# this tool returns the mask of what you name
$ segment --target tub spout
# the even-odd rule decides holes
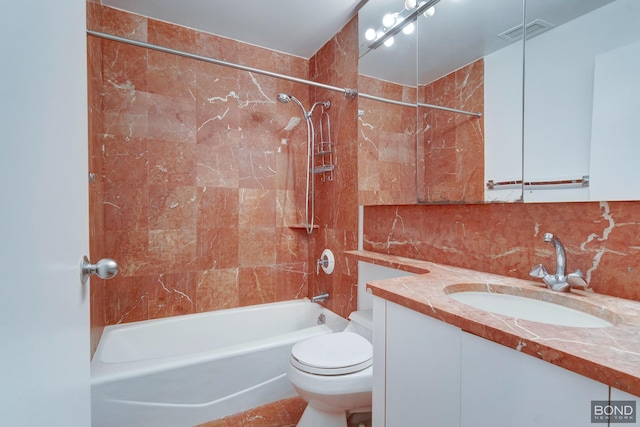
[[[317,303],[318,302],[322,302],[326,301],[329,297],[329,293],[325,292],[318,295],[316,295],[311,298],[311,302]]]

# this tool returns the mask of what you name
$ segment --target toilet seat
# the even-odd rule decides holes
[[[370,342],[360,335],[350,332],[337,332],[316,337],[297,343],[292,347],[290,361],[293,366],[302,371],[312,374],[329,376],[334,375],[345,375],[361,371],[372,365],[372,346]]]

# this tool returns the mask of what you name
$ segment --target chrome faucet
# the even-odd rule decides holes
[[[566,256],[564,248],[560,240],[551,233],[545,233],[544,237],[544,241],[553,244],[556,252],[556,270],[555,274],[549,274],[545,267],[541,264],[534,266],[529,274],[534,277],[541,278],[548,288],[554,291],[560,291],[569,292],[572,287],[581,287],[586,288],[587,284],[583,278],[583,274],[579,269],[572,273],[565,275],[566,265]]]

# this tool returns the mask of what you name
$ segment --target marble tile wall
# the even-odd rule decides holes
[[[418,135],[418,199],[423,202],[476,202],[484,200],[484,123],[482,118],[421,107],[418,111],[419,120]],[[418,102],[463,110],[484,113],[484,61],[480,59],[453,72],[427,85],[418,87]]]
[[[582,270],[591,289],[595,292],[640,301],[640,287],[637,282],[640,269],[640,202],[591,202],[585,203],[434,205],[410,206],[366,207],[364,215],[364,249],[462,267],[514,277],[527,279],[532,265],[543,263],[549,271],[555,270],[555,253],[552,245],[543,242],[543,233],[550,232],[558,236],[565,246],[568,271]]]
[[[359,108],[362,114],[358,119],[358,197],[360,205],[412,204],[416,202],[416,140],[417,118],[416,108],[390,104],[364,98],[359,98]],[[358,88],[361,93],[414,104],[418,89],[376,79],[365,75],[359,75]]]
[[[344,251],[357,249],[358,215],[358,140],[357,121],[358,99],[347,99],[343,93],[316,88],[311,88],[311,98],[317,100],[329,100],[332,104],[329,110],[335,153],[334,180],[323,182],[316,176],[316,222],[320,228],[311,235],[309,255],[310,274],[314,275],[310,283],[310,293],[314,295],[328,291],[331,295],[326,306],[342,316],[346,316],[356,309],[357,283],[357,267],[349,263],[344,255]],[[352,53],[358,50],[357,18],[354,18],[322,48],[310,60],[310,80],[341,88],[357,88],[358,82],[357,66],[358,57]],[[330,275],[323,274],[315,275],[315,265],[325,247],[331,249],[335,255],[336,261],[334,272]]]
[[[92,282],[92,329],[96,338],[104,325],[298,298],[308,295],[309,239],[304,231],[291,226],[301,223],[304,213],[304,184],[306,129],[297,105],[277,103],[277,92],[292,93],[306,105],[311,104],[308,86],[89,36],[91,172],[97,177],[91,185],[91,214],[92,258],[111,257],[120,262],[120,275],[106,282]],[[97,3],[88,3],[88,28],[305,79],[309,78],[309,61],[105,7]]]

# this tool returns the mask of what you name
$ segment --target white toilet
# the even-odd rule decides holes
[[[350,322],[344,331],[318,336],[295,344],[291,350],[290,362],[287,374],[289,379],[298,393],[308,404],[299,422],[296,427],[347,427],[347,418],[351,413],[370,412],[372,403],[372,310],[358,310],[349,316]]]

